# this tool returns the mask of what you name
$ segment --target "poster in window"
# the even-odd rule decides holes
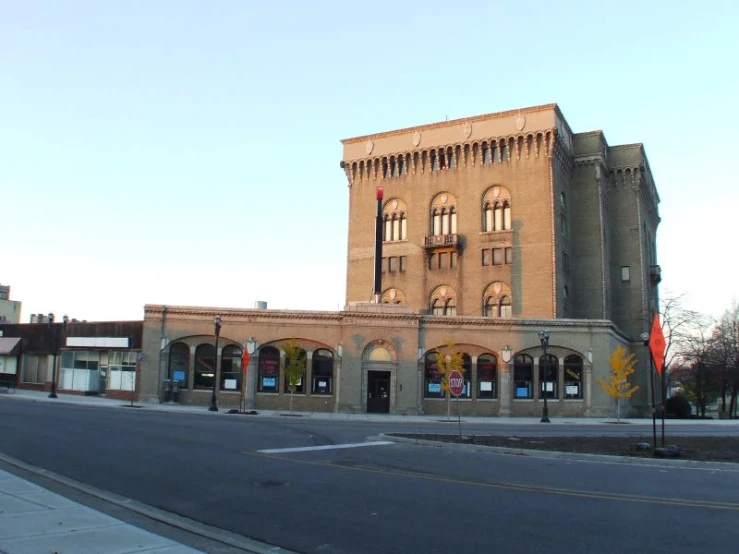
[[[235,379],[225,379],[224,382],[224,388],[227,390],[236,390],[237,386],[237,380]]]
[[[575,385],[567,385],[565,388],[566,395],[571,396],[578,396],[579,394],[579,387],[576,383]]]
[[[517,387],[516,390],[516,396],[519,397],[527,397],[528,395],[528,388],[526,387]]]
[[[262,387],[265,388],[275,388],[276,386],[276,378],[274,377],[263,377],[262,380]]]
[[[264,375],[277,375],[279,368],[279,359],[266,359],[262,361],[262,367]]]
[[[492,391],[492,382],[488,382],[484,381],[480,383],[480,390],[484,392],[487,392]]]
[[[428,392],[434,394],[442,393],[441,392],[441,384],[439,383],[428,383]]]
[[[174,371],[173,374],[172,379],[176,381],[178,381],[184,383],[185,379],[185,371],[181,371],[177,370],[179,371]]]

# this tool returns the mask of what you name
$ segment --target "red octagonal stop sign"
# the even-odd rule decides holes
[[[464,379],[462,375],[458,370],[455,370],[450,373],[449,378],[449,388],[451,393],[455,396],[460,396],[464,389]]]

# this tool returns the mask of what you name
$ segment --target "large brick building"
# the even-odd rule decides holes
[[[214,398],[219,408],[286,409],[290,402],[286,376],[286,344],[294,343],[306,360],[306,372],[291,401],[297,410],[409,414],[445,412],[446,404],[440,385],[437,355],[461,354],[465,384],[460,403],[463,415],[524,416],[540,415],[545,396],[552,416],[605,416],[614,414],[615,401],[601,390],[597,381],[610,372],[608,358],[617,345],[636,353],[640,365],[631,381],[641,387],[626,407],[631,415],[648,414],[648,367],[639,335],[648,329],[652,312],[656,309],[659,277],[655,246],[659,200],[642,145],[609,146],[602,132],[573,134],[556,104],[432,124],[344,140],[342,164],[350,198],[347,269],[347,302],[343,311],[331,312],[145,305],[137,392],[140,401],[172,401],[209,406]],[[381,229],[382,286],[375,297],[376,222],[378,210]],[[379,206],[375,196],[378,186],[385,192]]]
[[[660,276],[655,247],[659,200],[642,144],[609,147],[601,131],[573,134],[556,104],[392,131],[345,140],[343,166],[350,184],[350,200],[347,301],[369,301],[372,291],[375,225],[375,187],[384,187],[383,278],[382,302],[399,303],[437,315],[480,316],[499,318],[563,318],[612,320],[622,331],[635,336],[646,330],[650,314],[657,307],[657,286]]]

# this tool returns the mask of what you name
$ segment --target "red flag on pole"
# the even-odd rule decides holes
[[[665,340],[658,314],[655,314],[649,340],[649,346],[654,362],[657,373],[661,376],[663,371],[665,352]]]
[[[249,355],[248,351],[245,349],[243,350],[242,359],[242,370],[245,375],[247,372],[248,365],[249,359]]]

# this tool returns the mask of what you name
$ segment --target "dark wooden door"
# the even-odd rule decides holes
[[[367,413],[389,413],[390,409],[390,372],[384,371],[368,371],[367,396]]]

